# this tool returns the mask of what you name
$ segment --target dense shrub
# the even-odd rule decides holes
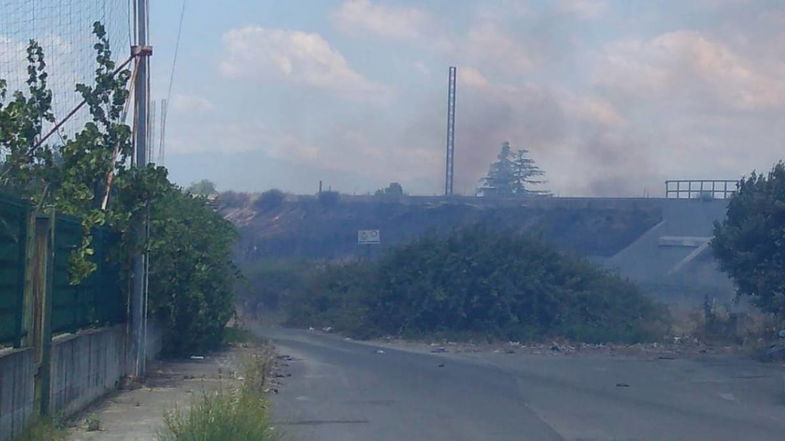
[[[616,341],[631,342],[657,339],[667,329],[667,311],[641,294],[636,286],[584,259],[565,255],[537,239],[475,228],[452,233],[446,238],[430,236],[393,251],[378,262],[358,262],[333,266],[314,276],[289,306],[293,324],[329,326],[354,334],[371,335],[391,334],[405,336],[469,333],[498,338],[531,339],[546,337],[559,337],[592,342]]]
[[[325,208],[331,208],[337,206],[340,201],[340,194],[335,191],[323,191],[318,194],[317,198],[320,205]]]
[[[246,263],[242,268],[244,280],[238,287],[238,293],[240,297],[254,307],[261,305],[272,310],[277,310],[282,299],[292,292],[302,290],[306,274],[314,268],[315,263],[310,261],[277,259],[263,259]]]
[[[208,199],[181,192],[178,188],[172,186],[151,210],[150,231],[150,260],[155,263],[150,265],[149,280],[149,314],[164,326],[164,350],[168,353],[181,355],[210,348],[221,344],[225,325],[234,314],[233,293],[238,273],[232,262],[232,249],[237,233],[233,225],[211,209]]]
[[[285,200],[286,196],[283,191],[276,189],[272,189],[265,192],[261,193],[254,203],[253,205],[256,210],[260,212],[266,212],[277,208],[281,206]]]
[[[245,206],[248,200],[248,195],[244,193],[240,193],[232,191],[226,191],[219,194],[217,199],[219,207],[222,209],[231,208],[241,208]]]

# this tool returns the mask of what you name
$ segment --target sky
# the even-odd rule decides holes
[[[762,0],[385,0],[224,0],[220,2],[188,0],[167,119],[165,163],[174,179],[183,185],[204,178],[214,181],[220,190],[259,191],[276,188],[296,193],[315,193],[319,183],[345,193],[363,194],[398,181],[407,193],[429,195],[443,192],[448,67],[458,67],[455,168],[455,193],[472,194],[505,140],[517,148],[525,148],[546,173],[546,187],[559,196],[663,196],[665,179],[736,179],[755,170],[767,170],[782,157],[785,126],[785,2]],[[151,2],[152,78],[153,98],[167,97],[181,3],[169,0]]]

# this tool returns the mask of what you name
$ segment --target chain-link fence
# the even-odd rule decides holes
[[[77,83],[92,84],[95,70],[95,52],[93,48],[96,40],[92,33],[94,22],[99,21],[105,26],[115,61],[125,60],[129,56],[132,29],[130,25],[131,12],[128,0],[0,0],[0,77],[8,82],[9,95],[17,90],[26,90],[27,70],[27,48],[30,40],[38,41],[44,52],[48,76],[47,80],[53,94],[53,112],[56,119],[60,120],[81,101],[81,96],[74,90]],[[82,109],[64,125],[60,133],[64,136],[71,136],[83,126],[89,116],[86,109]]]

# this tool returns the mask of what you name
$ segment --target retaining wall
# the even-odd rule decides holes
[[[0,351],[0,441],[6,441],[14,434],[18,433],[30,419],[33,415],[34,397],[34,373],[33,348]]]
[[[110,328],[103,328],[57,338],[53,341],[51,359],[51,393],[50,398],[51,410],[55,414],[71,415],[118,386],[120,379],[126,375],[125,364],[125,335],[123,327],[117,326]]]
[[[85,330],[78,333],[59,336],[53,339],[51,351],[50,404],[52,414],[70,416],[116,388],[123,377],[129,373],[126,361],[126,334],[124,324],[111,327]],[[34,398],[35,368],[33,348],[0,351],[0,441],[8,441],[24,427],[34,415]],[[151,323],[148,327],[148,359],[155,358],[161,350],[160,328]]]

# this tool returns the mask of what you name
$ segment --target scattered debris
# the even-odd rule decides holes
[[[785,360],[785,344],[779,343],[774,343],[769,345],[764,354],[763,359],[767,361]]]

